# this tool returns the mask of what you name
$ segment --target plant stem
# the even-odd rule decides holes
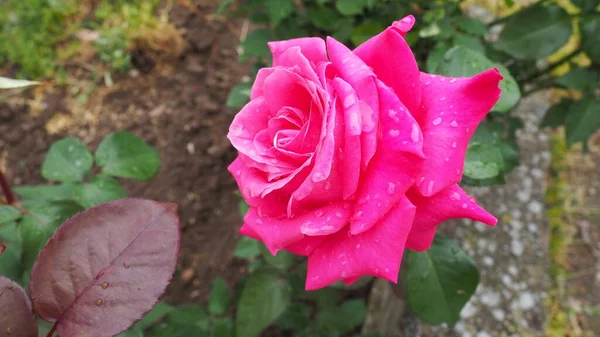
[[[0,171],[0,186],[5,197],[7,205],[8,204],[13,204],[16,200],[8,182],[1,170]]]
[[[48,332],[47,337],[52,337],[55,332],[57,327],[57,323],[55,323],[52,327],[50,331]]]
[[[580,53],[583,50],[580,48],[578,48],[567,55],[562,59],[558,61],[539,72],[533,74],[524,80],[524,82],[529,82],[534,80],[542,76],[551,72],[560,66],[568,62]]]

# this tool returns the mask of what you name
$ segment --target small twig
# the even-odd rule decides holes
[[[57,328],[57,323],[55,323],[52,327],[50,331],[48,332],[47,337],[52,337],[55,332]]]
[[[14,203],[15,203],[16,200],[8,182],[1,170],[0,171],[0,186],[5,197],[6,201],[6,203],[10,205]]]
[[[554,63],[543,70],[537,73],[535,73],[530,76],[523,81],[525,82],[529,82],[534,80],[546,74],[550,73],[554,70],[572,59],[579,54],[582,50],[583,49],[579,48],[570,53],[562,59]]]

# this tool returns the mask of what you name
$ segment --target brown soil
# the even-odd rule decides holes
[[[248,66],[238,64],[236,49],[238,37],[234,35],[236,23],[226,23],[203,15],[215,11],[210,3],[207,8],[200,7],[196,10],[177,5],[171,12],[171,21],[180,29],[185,40],[183,52],[177,57],[156,62],[141,50],[133,53],[138,73],[114,77],[114,86],[106,88],[103,81],[92,81],[89,71],[81,67],[68,68],[70,84],[67,88],[44,88],[11,98],[0,105],[0,168],[4,167],[13,185],[41,183],[40,166],[48,146],[57,139],[71,135],[80,137],[93,149],[106,134],[118,130],[129,130],[142,137],[159,150],[163,165],[157,177],[149,182],[125,182],[131,196],[177,202],[180,206],[183,236],[182,251],[177,274],[166,295],[166,299],[175,303],[205,300],[215,276],[220,275],[232,283],[239,277],[242,266],[230,257],[238,239],[237,230],[242,221],[237,211],[239,197],[236,193],[236,186],[226,169],[236,155],[225,136],[234,113],[224,106],[229,89],[248,73]],[[95,88],[83,104],[76,101],[87,88]]]

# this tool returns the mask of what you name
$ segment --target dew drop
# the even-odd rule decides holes
[[[396,184],[391,182],[388,183],[388,188],[387,190],[388,194],[392,195],[393,194],[395,193]]]
[[[455,142],[452,143],[452,148],[456,148],[457,147],[457,143]]]
[[[458,80],[456,78],[452,78],[450,81],[450,83],[454,83]]]
[[[391,108],[388,112],[388,116],[395,121],[399,121],[398,117],[397,116],[397,112],[392,109]]]
[[[455,192],[453,192],[450,197],[453,200],[460,200],[461,198],[459,193]]]
[[[457,168],[456,170],[456,174],[459,175],[460,175],[460,169]]]
[[[445,160],[447,162],[449,162],[450,159],[448,158],[450,157],[446,157]]]
[[[380,271],[379,268],[376,268],[375,271],[376,274],[379,274]]]
[[[130,265],[126,263],[123,263],[123,267],[127,269],[131,268],[130,267]]]
[[[427,191],[429,195],[431,195],[433,190],[434,184],[435,184],[433,180],[432,179],[429,183]]]
[[[100,299],[99,299],[94,303],[98,306],[101,306],[103,303],[104,302]]]
[[[13,332],[11,328],[10,327],[6,329],[6,334],[8,335],[12,335]]]
[[[418,186],[422,185],[423,181],[424,183],[425,178],[426,177],[422,176],[419,181],[419,182]]]
[[[419,136],[419,127],[416,122],[412,125],[411,134],[411,140],[414,142],[418,142],[420,137]]]
[[[465,203],[463,203],[462,206],[463,209],[465,209],[469,206]]]
[[[104,283],[103,282],[101,286],[104,290],[105,289],[109,288],[109,283],[105,282]]]
[[[335,214],[336,218],[341,219],[343,218],[343,214],[340,212],[336,212]]]
[[[386,273],[389,272],[389,268],[385,268],[384,270]]]
[[[326,182],[324,185],[324,189],[326,190],[330,190],[332,186],[331,183],[332,182]]]
[[[389,135],[392,137],[398,137],[400,133],[400,131],[398,130],[393,129],[389,131]]]
[[[315,215],[318,217],[324,216],[322,215],[324,214],[323,211],[319,210],[315,212]]]
[[[356,213],[354,217],[355,220],[357,220],[361,218],[363,213],[364,212],[360,211]]]
[[[278,160],[274,158],[269,161],[273,164],[277,164],[278,162]]]
[[[347,277],[347,272],[345,271],[344,270],[341,274],[342,277],[345,278]]]
[[[470,128],[466,128],[466,132],[470,132]]]
[[[359,244],[357,244],[356,247],[356,249],[360,249],[361,245]]]
[[[444,96],[440,98],[440,101],[445,101],[446,99],[446,97]]]
[[[432,123],[435,127],[436,126],[441,124],[442,122],[442,118],[440,117],[437,118],[432,121]]]
[[[455,120],[454,120],[449,124],[453,127],[457,127],[458,125],[457,121]]]

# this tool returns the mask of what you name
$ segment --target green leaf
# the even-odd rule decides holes
[[[21,262],[22,251],[21,244],[21,238],[16,222],[10,222],[12,223],[7,223],[0,226],[0,242],[7,247],[0,257],[0,275],[7,277],[20,283],[23,272],[23,268]]]
[[[0,77],[0,89],[9,89],[20,88],[37,85],[42,84],[41,82],[13,79],[4,77]]]
[[[209,336],[209,328],[190,324],[186,324],[170,323],[167,322],[158,326],[151,330],[149,336],[156,337],[192,337]]]
[[[135,328],[143,331],[154,325],[163,318],[170,313],[176,309],[172,306],[163,302],[159,302],[154,305],[153,309],[149,312],[139,321],[134,325]]]
[[[20,221],[18,226],[22,240],[22,256],[21,258],[22,264],[27,271],[30,271],[39,253],[49,238],[52,234],[44,228],[40,226],[34,218],[30,215],[27,215]]]
[[[597,85],[598,75],[593,69],[587,68],[577,68],[559,77],[555,81],[556,83],[568,89],[585,91],[594,89]]]
[[[52,144],[46,156],[41,169],[41,173],[44,178],[51,181],[72,182],[79,182],[83,180],[92,167],[93,161],[93,157],[85,145],[78,138],[72,137],[67,137]]]
[[[472,137],[467,149],[464,170],[464,175],[468,178],[477,180],[488,179],[503,175],[509,172],[518,165],[518,152],[514,146],[507,141],[503,139],[498,130],[503,127],[495,123],[487,122],[481,123]]]
[[[337,29],[339,20],[341,20],[339,13],[333,9],[328,7],[307,7],[307,13],[312,22],[314,26],[327,32],[332,32]]]
[[[127,197],[127,193],[122,185],[114,179],[108,176],[98,175],[89,182],[78,186],[75,192],[76,201],[86,208],[92,207],[109,201],[121,199]]]
[[[117,337],[144,337],[144,332],[136,327],[133,327],[128,330],[116,336]]]
[[[582,17],[580,20],[580,28],[582,43],[582,48],[587,54],[594,62],[600,62],[600,15],[597,15],[589,17]]]
[[[167,317],[167,321],[170,325],[179,326],[185,326],[185,325],[198,327],[208,332],[209,326],[209,321],[207,316],[202,307],[202,306],[195,304],[185,304],[178,307],[174,310],[169,313]]]
[[[327,287],[316,291],[312,291],[307,293],[308,298],[314,300],[317,305],[320,309],[333,307],[337,305],[340,301],[342,299],[343,293],[340,289],[329,287]]]
[[[502,90],[501,96],[497,103],[493,107],[493,111],[504,112],[509,110],[517,104],[521,96],[519,86],[508,70],[508,69],[501,65],[493,62],[480,53],[465,47],[457,46],[445,53],[443,58],[438,68],[439,73],[443,75],[452,77],[473,76],[481,72],[496,67],[504,78],[499,85]]]
[[[280,329],[287,330],[298,331],[302,330],[311,324],[311,318],[312,310],[307,304],[303,303],[292,303],[286,311],[277,319],[276,324]]]
[[[65,184],[53,185],[46,185],[24,186],[15,187],[14,191],[19,195],[22,200],[47,200],[49,201],[54,200],[56,201],[61,200],[73,200],[75,197],[75,190],[81,185],[74,183],[63,183]]]
[[[216,10],[216,15],[221,15],[225,9],[229,8],[235,1],[236,0],[221,0],[220,4],[219,5]]]
[[[499,40],[496,42],[495,47],[519,59],[538,59],[548,57],[563,46],[569,39],[573,31],[570,16],[564,9],[555,4],[550,4],[545,7],[543,1],[538,3],[524,9],[508,19],[504,28],[500,35]]]
[[[231,317],[226,317],[224,318],[219,318],[213,321],[214,326],[213,331],[213,337],[235,337],[235,328],[233,320]]]
[[[0,205],[0,226],[5,223],[11,222],[17,220],[22,217],[21,216],[21,211],[17,208],[13,206],[7,205]]]
[[[214,281],[208,304],[208,312],[213,315],[221,315],[227,313],[228,309],[231,304],[231,295],[228,288],[226,283],[221,277],[217,277]]]
[[[452,241],[443,235],[437,235],[430,249],[424,252],[418,252],[407,249],[407,268],[403,268],[403,273],[407,303],[413,313],[427,323],[434,325],[445,323],[453,325],[458,321],[461,310],[473,294],[479,282],[479,272],[476,265],[466,253]]]
[[[588,97],[585,97],[571,105],[570,110],[565,122],[566,136],[566,141],[569,146],[578,142],[586,142],[589,137],[600,128],[600,101],[596,99]]]
[[[264,258],[267,263],[281,270],[286,270],[292,266],[295,263],[296,259],[294,255],[284,250],[279,250],[275,256],[272,255],[264,244],[261,244],[261,250]]]
[[[600,2],[599,0],[571,0],[574,4],[584,12],[591,12],[593,11],[599,6]]]
[[[563,99],[559,103],[554,105],[547,111],[545,116],[541,124],[541,127],[548,127],[555,128],[564,125],[570,109],[572,102],[571,100]]]
[[[239,44],[243,48],[243,52],[240,56],[240,61],[242,62],[246,61],[250,57],[257,57],[261,58],[270,56],[270,50],[267,44],[268,42],[273,40],[273,36],[271,30],[262,29],[258,29],[249,34],[246,39]]]
[[[358,300],[350,300],[346,301],[339,307],[334,307],[323,310],[318,313],[316,319],[319,326],[319,330],[325,332],[330,336],[337,336],[346,334],[352,331],[361,325],[366,313],[366,306],[364,300],[360,299]]]
[[[456,34],[455,34],[453,38],[454,44],[458,46],[462,46],[481,53],[483,54],[485,53],[485,49],[479,38],[474,36],[458,33]]]
[[[130,132],[126,131],[119,131],[107,135],[98,146],[95,155],[97,165],[102,168],[102,172],[108,175],[125,178],[141,180],[146,180],[150,179],[156,175],[160,167],[160,160],[158,152],[141,139]]]
[[[286,18],[293,12],[295,8],[294,4],[292,0],[267,0],[265,5],[267,9],[268,13],[273,25],[277,25]]]
[[[351,32],[351,40],[353,44],[357,46],[367,41],[367,40],[383,31],[386,27],[381,24],[376,22],[366,22],[353,28]]]
[[[438,73],[437,69],[442,61],[445,54],[450,48],[449,44],[443,41],[439,41],[433,48],[429,53],[426,62],[426,66],[427,72],[432,73]]]
[[[226,101],[226,105],[231,108],[240,108],[249,102],[252,83],[248,82],[242,82],[234,86],[230,92],[228,96]]]
[[[363,10],[366,5],[366,0],[336,0],[336,8],[342,15],[347,16],[361,14]]]
[[[370,283],[373,279],[373,277],[371,276],[364,276],[359,279],[355,282],[349,285],[346,285],[343,281],[339,281],[332,284],[331,283],[331,287],[341,289],[345,289],[350,290],[359,289],[365,286]]]
[[[247,280],[238,305],[237,315],[236,332],[237,337],[257,337],[287,309],[291,303],[291,288],[285,280],[280,279],[278,273],[272,270],[258,270]]]
[[[233,256],[242,259],[250,260],[255,258],[261,254],[261,247],[262,243],[254,239],[247,237],[243,236],[238,242],[234,251]]]
[[[460,30],[478,36],[482,36],[488,33],[487,25],[478,19],[466,16],[461,16],[457,18],[456,17],[455,22]]]

